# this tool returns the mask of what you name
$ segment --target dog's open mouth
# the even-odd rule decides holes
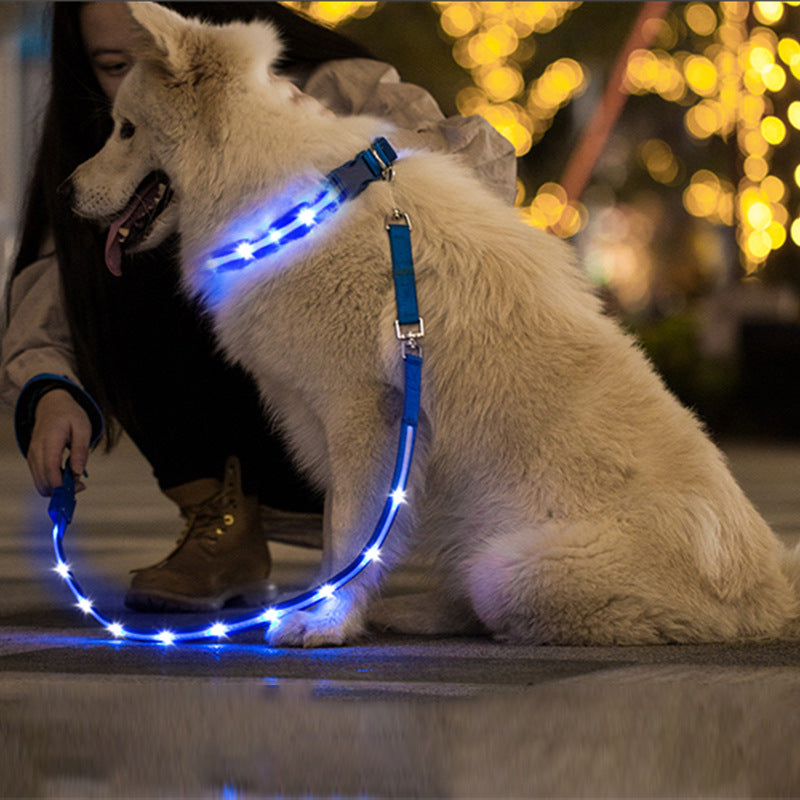
[[[144,178],[121,213],[112,222],[108,231],[105,248],[105,259],[108,269],[116,276],[121,276],[121,262],[122,248],[131,248],[143,240],[151,229],[155,221],[168,205],[173,195],[167,175],[160,171],[153,171]]]

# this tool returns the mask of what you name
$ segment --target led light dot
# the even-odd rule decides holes
[[[56,566],[54,567],[54,571],[58,573],[63,579],[67,579],[70,575],[71,571],[69,565],[64,562],[57,562]]]
[[[158,641],[165,645],[170,645],[174,644],[175,640],[175,635],[172,631],[166,630],[162,630],[157,636]]]
[[[391,500],[395,505],[399,505],[407,502],[407,493],[403,489],[399,488],[392,491],[390,495]]]
[[[220,622],[217,622],[209,628],[208,633],[210,636],[219,638],[227,636],[228,630],[226,625]]]
[[[277,609],[271,608],[265,610],[261,616],[262,621],[270,624],[274,623],[278,621],[280,617],[280,613]]]
[[[242,242],[236,249],[237,254],[242,258],[250,260],[254,258],[254,253],[253,246],[248,242]]]
[[[364,551],[364,561],[368,562],[379,561],[380,559],[380,547],[374,546]]]
[[[304,209],[299,213],[298,218],[300,222],[307,226],[314,224],[315,220],[315,215],[313,210],[309,208],[310,209]]]
[[[122,625],[118,623],[113,623],[107,626],[107,630],[116,638],[122,638],[126,636],[126,632]]]
[[[335,592],[335,587],[329,584],[324,584],[318,589],[317,596],[321,599],[327,599],[333,596]]]
[[[78,607],[83,613],[88,614],[92,612],[93,606],[92,602],[87,598],[79,598],[77,605]]]

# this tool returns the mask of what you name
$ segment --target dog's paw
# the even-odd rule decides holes
[[[285,615],[278,621],[272,623],[266,632],[265,639],[270,647],[302,647],[306,629],[305,617],[307,616],[306,612],[298,611]]]
[[[359,613],[344,613],[332,607],[329,601],[313,611],[299,611],[288,614],[270,627],[265,636],[270,647],[300,647],[311,648],[341,646],[353,642],[364,632]]]

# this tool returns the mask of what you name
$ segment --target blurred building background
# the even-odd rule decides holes
[[[33,157],[40,118],[43,112],[48,53],[47,30],[43,17],[44,3],[4,2],[0,4],[0,121],[0,279],[4,280],[6,269],[14,254],[18,219],[22,204],[28,169]]]
[[[573,242],[608,306],[638,336],[672,389],[719,435],[742,434],[800,438],[800,300],[800,2],[362,2],[288,2],[290,6],[365,43],[377,58],[394,63],[403,79],[429,88],[447,114],[481,114],[514,144],[519,158],[518,206],[521,219]],[[4,268],[13,252],[16,215],[43,98],[46,40],[42,3],[4,3],[0,5],[0,92],[6,112],[0,121],[0,257]]]

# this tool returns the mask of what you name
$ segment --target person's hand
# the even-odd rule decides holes
[[[65,449],[69,446],[71,470],[76,477],[76,492],[84,488],[79,478],[84,472],[88,460],[92,429],[89,417],[68,391],[61,389],[53,389],[42,396],[36,405],[34,426],[27,457],[29,468],[37,491],[44,496],[50,496],[55,488],[62,485],[62,467]]]

